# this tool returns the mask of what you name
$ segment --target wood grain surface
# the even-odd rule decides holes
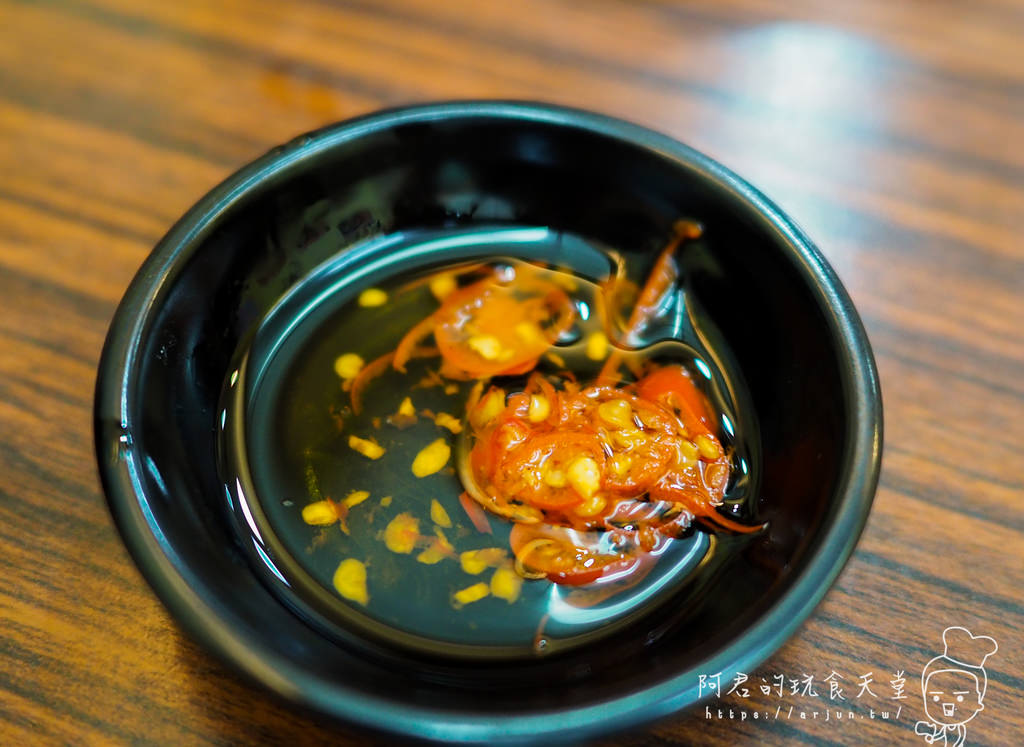
[[[191,203],[237,167],[300,132],[384,106],[435,99],[486,97],[539,99],[602,111],[660,129],[721,160],[772,196],[819,242],[863,316],[880,368],[886,415],[884,469],[868,528],[839,582],[799,632],[739,691],[616,742],[628,744],[924,744],[913,723],[922,717],[921,670],[942,648],[942,629],[954,624],[997,639],[1000,649],[988,662],[985,708],[968,726],[967,744],[1024,744],[1024,301],[1024,3],[1014,0],[872,0],[828,3],[794,0],[412,2],[405,0],[343,2],[57,0],[0,2],[0,744],[358,744],[367,737],[290,709],[242,681],[182,635],[129,560],[108,515],[93,463],[91,408],[97,361],[116,304],[151,246]],[[816,697],[790,686],[810,675]],[[829,698],[831,673],[845,700]],[[783,675],[785,691],[761,692]],[[901,671],[905,698],[893,698]]]

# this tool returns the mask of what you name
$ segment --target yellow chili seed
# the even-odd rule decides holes
[[[632,460],[628,455],[622,454],[616,454],[611,459],[609,464],[611,469],[617,476],[621,477],[627,474],[632,465]]]
[[[618,448],[629,450],[646,445],[648,438],[643,432],[638,429],[624,429],[615,431],[610,434],[612,440]]]
[[[586,340],[585,354],[590,359],[595,361],[602,360],[607,356],[608,350],[608,339],[602,331],[595,331],[588,336]]]
[[[444,559],[445,555],[438,547],[432,545],[420,553],[416,558],[417,561],[424,564],[431,565],[435,564]]]
[[[487,567],[487,563],[477,555],[476,551],[467,551],[460,554],[460,564],[464,572],[471,575],[477,575],[483,572]]]
[[[679,445],[679,456],[680,454],[682,464],[691,464],[697,461],[699,454],[699,449],[693,442],[686,440],[682,440]]]
[[[378,288],[370,288],[363,291],[358,298],[358,304],[362,307],[378,307],[383,305],[388,301],[388,296],[386,292]]]
[[[603,511],[606,505],[606,499],[599,495],[593,495],[581,504],[577,506],[573,510],[578,516],[588,517],[596,515]]]
[[[517,336],[526,343],[534,343],[542,339],[542,335],[540,329],[535,323],[528,321],[518,322],[514,329]]]
[[[486,360],[491,361],[500,359],[503,352],[503,348],[498,338],[492,335],[476,335],[468,339],[467,344],[470,349]]]
[[[504,565],[496,569],[490,581],[490,590],[492,595],[505,600],[510,604],[516,601],[519,597],[523,582],[523,579],[517,574],[512,566]]]
[[[392,496],[383,496],[380,501],[380,505],[383,507],[387,507],[391,505],[392,501]]]
[[[723,453],[721,446],[715,438],[706,434],[700,434],[693,440],[700,453],[701,458],[710,461],[717,460]]]
[[[456,434],[460,433],[462,430],[462,423],[460,420],[449,414],[444,412],[440,412],[435,417],[434,421],[436,425],[443,427]]]
[[[411,468],[414,475],[420,478],[434,474],[442,469],[448,462],[451,452],[449,444],[443,439],[437,439],[422,449],[415,457]]]
[[[542,478],[543,482],[550,487],[559,488],[565,487],[567,483],[567,479],[564,471],[559,469],[546,469],[543,471]]]
[[[471,417],[475,426],[481,427],[495,418],[505,408],[505,392],[501,389],[496,388],[490,390],[484,397],[480,404],[474,410]]]
[[[569,466],[567,472],[567,479],[572,488],[585,499],[594,496],[600,486],[601,476],[599,465],[592,457],[584,456],[575,459]]]
[[[348,441],[349,447],[370,459],[375,460],[384,455],[385,449],[374,441],[361,438],[351,434]]]
[[[403,512],[392,519],[385,529],[384,535],[386,547],[393,552],[400,554],[408,554],[412,552],[419,537],[419,521],[410,514]]]
[[[346,353],[335,359],[334,365],[334,369],[337,375],[342,379],[347,381],[353,379],[357,376],[364,365],[364,360],[358,354],[352,353]]]
[[[415,416],[416,412],[415,408],[412,403],[410,397],[405,397],[400,404],[396,414],[408,417]]]
[[[302,517],[304,522],[310,525],[317,526],[329,526],[338,520],[338,515],[331,503],[326,500],[322,500],[306,505],[302,510]]]
[[[351,491],[342,502],[344,506],[353,507],[363,502],[369,498],[370,494],[368,491]]]
[[[477,575],[483,572],[486,568],[495,566],[503,562],[506,557],[506,551],[501,548],[482,548],[482,549],[466,551],[460,554],[460,564],[464,572],[471,575]]]
[[[442,527],[449,528],[452,526],[452,522],[447,512],[441,504],[436,499],[432,499],[430,506],[430,514],[432,521]]]
[[[367,574],[365,565],[361,561],[350,558],[344,560],[340,563],[333,576],[333,585],[341,596],[346,599],[357,602],[365,606],[368,602],[369,598],[367,587]]]
[[[449,554],[454,554],[454,547],[447,538],[440,527],[435,527],[434,530],[440,548]]]
[[[556,353],[550,351],[544,355],[549,360],[555,365],[560,368],[566,368],[566,363],[563,357]]]
[[[454,277],[449,273],[443,273],[432,278],[429,283],[430,290],[437,300],[442,300],[452,293],[456,288],[456,282]]]
[[[631,405],[626,400],[620,399],[616,399],[603,402],[597,407],[597,412],[600,418],[608,424],[618,428],[629,429],[636,427],[633,421],[633,411]]]
[[[487,583],[481,582],[456,592],[453,596],[454,605],[457,609],[486,597],[490,594],[490,589]]]
[[[545,420],[549,417],[551,410],[550,404],[546,397],[542,395],[531,395],[527,416],[530,422],[539,423]]]

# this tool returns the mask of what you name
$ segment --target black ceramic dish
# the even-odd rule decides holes
[[[133,281],[113,321],[100,366],[95,414],[98,464],[113,516],[132,555],[158,594],[187,631],[242,672],[288,700],[360,726],[399,735],[463,741],[578,739],[620,730],[672,713],[699,700],[699,674],[753,670],[790,636],[821,599],[851,554],[867,516],[877,481],[881,449],[881,401],[871,351],[858,318],[841,284],[808,239],[764,196],[724,168],[673,140],[632,125],[592,114],[540,105],[468,101],[383,112],[303,136],[248,165],[201,200],[162,240]],[[748,388],[759,438],[759,515],[770,527],[730,561],[705,590],[602,641],[550,657],[477,663],[332,637],[305,622],[258,576],[226,510],[224,479],[217,459],[221,393],[237,349],[288,291],[325,261],[371,237],[421,230],[457,232],[484,226],[542,226],[586,236],[633,254],[657,251],[675,218],[697,216],[706,226],[708,251],[688,271],[688,291],[725,337]]]

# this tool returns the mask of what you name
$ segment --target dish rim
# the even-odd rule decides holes
[[[112,517],[132,558],[158,597],[188,634],[236,670],[291,702],[363,727],[409,737],[466,742],[495,742],[546,737],[596,737],[668,716],[701,700],[697,675],[722,671],[752,671],[782,646],[819,604],[846,564],[864,528],[877,489],[882,453],[882,402],[876,366],[866,332],[845,288],[813,242],[782,210],[752,185],[709,157],[662,133],[602,114],[536,102],[475,100],[424,104],[381,110],[303,134],[259,157],[222,181],[190,208],[155,246],[130,284],[112,319],[98,368],[94,414],[95,444],[101,482]],[[583,130],[648,150],[689,170],[734,201],[747,204],[777,236],[777,243],[812,291],[839,350],[842,390],[851,415],[836,498],[835,519],[825,527],[817,548],[791,580],[789,588],[764,613],[713,658],[664,680],[613,700],[497,719],[485,714],[403,705],[360,692],[357,686],[315,676],[262,645],[261,639],[241,634],[220,614],[217,600],[204,597],[201,576],[180,562],[147,513],[136,449],[120,459],[120,439],[132,432],[130,405],[141,342],[175,276],[222,218],[254,187],[344,143],[400,125],[453,119],[483,119],[540,123]]]

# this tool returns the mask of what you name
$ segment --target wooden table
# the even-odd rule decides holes
[[[922,717],[921,668],[942,650],[942,629],[956,624],[993,637],[1001,648],[988,662],[985,708],[968,726],[968,744],[1020,744],[1024,739],[1024,613],[1024,335],[1024,3],[1012,0],[819,3],[803,0],[591,2],[350,2],[52,0],[32,3],[0,3],[0,666],[0,743],[359,743],[366,738],[295,712],[243,682],[183,636],[132,565],[108,516],[93,464],[91,408],[97,360],[114,307],[151,246],[193,201],[237,167],[297,133],[386,105],[434,99],[492,97],[541,99],[604,111],[663,130],[723,161],[773,196],[816,240],[843,279],[865,321],[880,366],[886,413],[884,470],[868,528],[839,582],[799,633],[738,691],[625,740],[626,744],[919,743],[913,723]],[[818,697],[789,688],[807,675]],[[831,673],[846,700],[829,698]],[[782,674],[785,690],[760,693]],[[893,700],[900,671],[906,697]]]

